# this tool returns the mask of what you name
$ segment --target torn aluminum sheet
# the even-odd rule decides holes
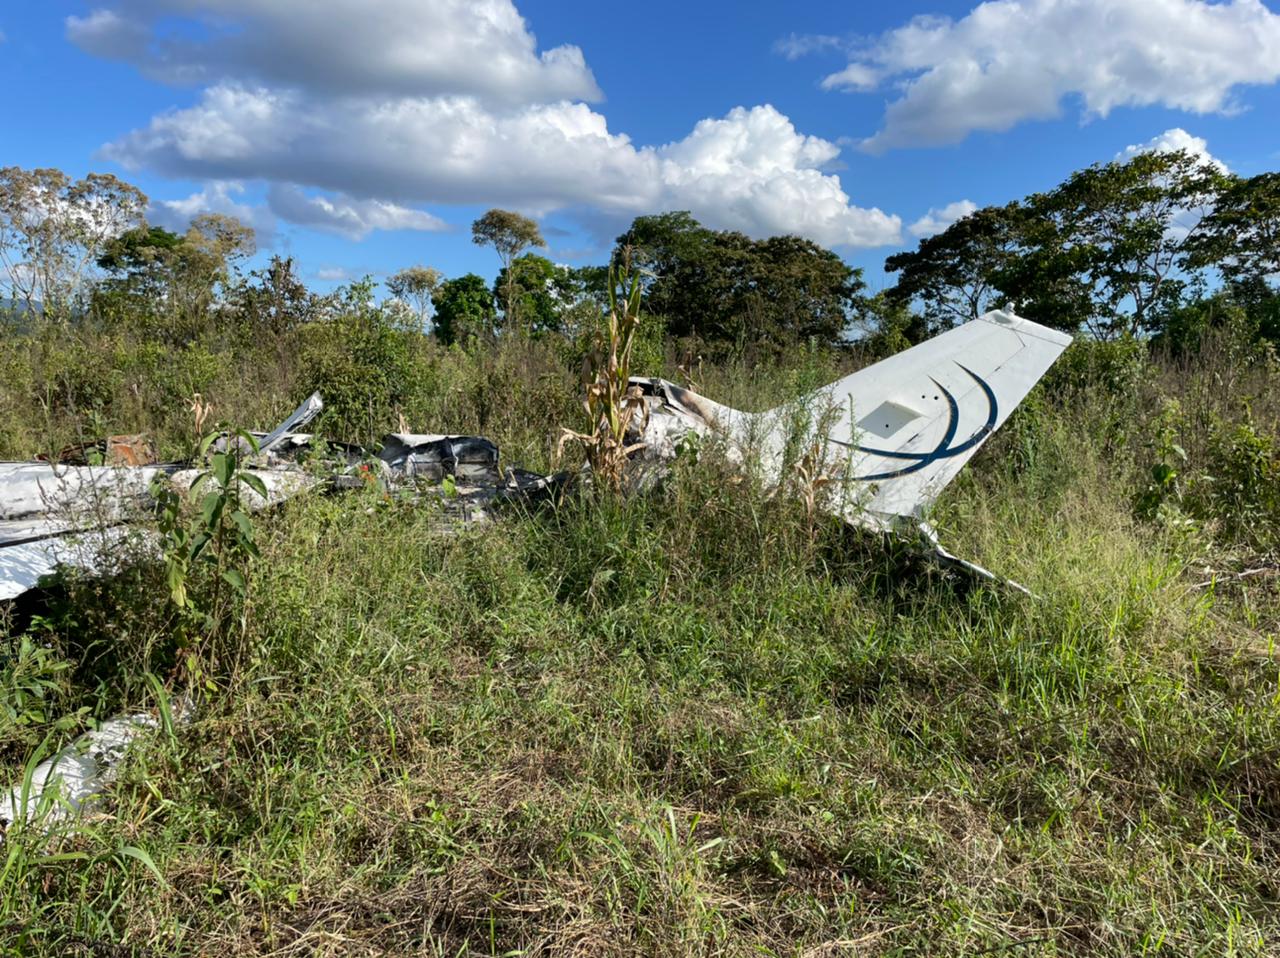
[[[267,494],[265,499],[255,490],[243,483],[240,489],[241,503],[251,512],[256,512],[268,507],[277,505],[303,491],[316,487],[321,481],[318,477],[298,470],[270,469],[247,469],[247,473],[256,477],[262,482]],[[174,486],[185,493],[190,491],[193,484],[206,470],[193,468],[180,470],[172,474],[170,478]],[[207,492],[210,487],[202,486],[202,490]]]
[[[110,495],[95,499],[83,493],[62,508],[52,507],[46,514],[32,513],[21,518],[0,520],[0,601],[10,600],[38,586],[43,578],[55,572],[60,565],[100,574],[108,572],[132,538],[142,550],[154,550],[154,534],[134,522],[146,516],[154,503],[149,492],[137,491],[127,501]],[[248,470],[262,481],[268,493],[266,500],[246,484],[241,488],[242,502],[251,512],[275,505],[321,482],[317,477],[298,471]],[[131,480],[122,484],[132,489],[139,480],[165,474],[162,469],[113,470],[112,480]],[[188,469],[172,473],[170,478],[175,486],[186,493],[202,470]],[[57,467],[62,470],[107,469],[112,467]],[[0,486],[5,473],[0,467]]]
[[[643,488],[690,434],[722,440],[731,459],[760,469],[764,481],[775,488],[789,483],[795,452],[811,452],[817,461],[807,471],[837,493],[823,504],[828,511],[864,529],[922,536],[938,558],[988,577],[990,572],[944,552],[924,519],[942,491],[1029,392],[1069,344],[1072,337],[1003,311],[993,311],[846,377],[796,401],[767,412],[751,413],[726,407],[662,379],[632,379],[646,397],[647,417],[633,440],[644,444],[636,457],[639,484]]]
[[[319,392],[313,392],[295,411],[259,442],[259,453],[264,454],[270,451],[287,436],[300,430],[314,419],[323,409],[323,403]]]
[[[439,483],[446,475],[455,478],[497,483],[502,478],[498,468],[499,448],[487,439],[470,436],[397,433],[387,435],[377,459],[386,464],[392,474],[407,478],[419,478]]]
[[[151,504],[150,482],[166,471],[159,467],[66,466],[43,463],[0,463],[0,601],[12,599],[34,587],[61,564],[93,571],[104,571],[127,537],[123,524],[144,514]]]
[[[78,569],[95,574],[106,574],[114,568],[135,537],[140,550],[151,551],[154,547],[154,534],[130,526],[118,525],[89,531],[67,533],[62,531],[24,539],[8,540],[4,529],[0,527],[0,601],[11,600],[39,586],[42,580],[56,572],[60,566]]]
[[[260,479],[268,494],[264,497],[248,486],[242,487],[243,502],[251,512],[266,508],[327,482],[337,489],[362,487],[372,480],[402,499],[436,502],[440,513],[440,528],[462,528],[489,521],[495,508],[515,500],[531,502],[553,495],[560,481],[515,469],[499,470],[499,449],[486,438],[458,435],[399,433],[388,435],[376,460],[377,474],[359,471],[364,452],[348,444],[325,444],[334,473],[326,479],[316,471],[304,471],[296,465],[303,451],[316,445],[312,435],[295,431],[315,417],[324,404],[315,393],[275,430],[263,436],[259,453],[248,472]],[[0,601],[18,597],[62,565],[93,572],[107,572],[132,527],[146,541],[145,523],[129,526],[154,506],[149,484],[162,473],[179,489],[188,492],[203,469],[174,466],[139,468],[57,466],[43,463],[0,464]],[[246,442],[227,436],[214,449],[236,442],[248,454]]]
[[[563,487],[567,475],[544,476],[518,469],[508,468],[500,482],[489,482],[486,477],[479,482],[459,477],[451,490],[443,486],[429,487],[428,493],[439,501],[441,522],[435,524],[436,531],[451,531],[483,524],[492,521],[497,511],[505,505],[515,503],[530,505],[553,500]]]
[[[152,480],[165,471],[159,467],[68,466],[36,462],[24,463],[0,463],[0,521],[10,522],[40,518],[56,518],[70,528],[118,522],[132,514],[138,504],[150,501],[149,487]]]
[[[39,817],[44,826],[52,826],[79,814],[87,804],[117,777],[119,765],[131,744],[144,732],[159,727],[156,717],[141,713],[117,718],[101,723],[97,728],[85,733],[52,757],[36,766],[28,782],[16,784],[0,802],[0,825],[7,827],[16,822],[29,822]]]
[[[301,449],[310,447],[314,439],[312,434],[298,432],[313,420],[325,407],[319,392],[314,392],[278,426],[269,432],[255,431],[248,432],[256,441],[258,448],[255,463],[269,467],[276,467],[296,460]],[[212,452],[222,452],[234,445],[242,456],[249,456],[253,451],[248,443],[238,435],[224,434],[211,447]]]
[[[38,764],[25,779],[0,797],[0,843],[6,829],[17,822],[28,823],[38,820],[46,830],[72,820],[91,806],[95,798],[115,781],[127,752],[140,737],[161,727],[161,721],[151,713],[136,713],[113,718],[84,733],[54,755]],[[186,725],[194,716],[194,710],[189,700],[175,702],[171,710],[172,728]]]
[[[76,466],[39,462],[0,464],[0,601],[11,600],[37,586],[41,580],[62,565],[93,572],[106,572],[129,535],[122,527],[143,518],[155,504],[149,488],[157,477],[168,474],[181,489],[189,490],[201,470],[166,466]],[[247,508],[256,510],[273,505],[319,482],[314,476],[277,465],[273,468],[249,470],[261,479],[268,492],[266,500],[247,486],[242,490]],[[324,406],[318,393],[313,393],[283,422],[264,437],[259,447],[265,460],[275,448],[296,439],[296,430],[311,422]]]

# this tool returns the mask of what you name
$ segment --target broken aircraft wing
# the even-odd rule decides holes
[[[68,465],[44,462],[0,463],[0,601],[10,600],[37,586],[42,578],[63,565],[92,571],[101,569],[104,559],[123,543],[128,533],[126,524],[138,518],[154,505],[150,490],[153,479],[168,474],[178,487],[188,490],[200,471],[195,469],[180,470],[175,466],[132,466],[128,457],[118,456],[116,465]],[[271,469],[251,470],[261,479],[269,495],[264,502],[253,489],[244,489],[246,505],[252,510],[275,504],[316,482],[305,473]],[[259,460],[266,460],[268,451],[295,436],[295,431],[310,422],[324,408],[319,393],[314,393],[260,443]],[[139,437],[115,437],[139,445]]]
[[[33,463],[0,463],[0,600],[11,599],[35,586],[42,577],[52,572],[60,564],[94,569],[104,549],[124,536],[120,524],[134,517],[150,502],[149,483],[164,470],[156,467],[64,466],[37,462]],[[98,530],[102,535],[89,536],[87,530]]]

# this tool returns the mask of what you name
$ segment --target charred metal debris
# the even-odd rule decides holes
[[[150,442],[142,436],[113,436],[101,441],[76,445],[35,461],[0,463],[0,602],[11,600],[36,587],[61,565],[93,573],[110,573],[114,556],[130,536],[150,538],[147,518],[154,507],[153,483],[162,478],[187,491],[201,471],[192,463],[157,463]],[[246,505],[254,511],[278,504],[300,492],[319,489],[343,490],[375,486],[395,498],[435,502],[442,530],[487,522],[504,502],[535,502],[551,498],[566,477],[549,477],[513,468],[500,468],[498,447],[483,437],[438,434],[398,433],[388,435],[376,454],[354,445],[325,441],[304,430],[324,408],[319,393],[310,396],[287,418],[270,432],[250,432],[259,446],[256,455],[242,438],[224,435],[210,449],[222,452],[235,442],[267,492],[266,499],[246,486],[242,491]]]

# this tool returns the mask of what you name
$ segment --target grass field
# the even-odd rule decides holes
[[[948,492],[935,517],[949,549],[1027,584],[1039,598],[955,582],[738,481],[712,454],[681,463],[662,494],[625,503],[593,496],[461,534],[441,534],[429,513],[364,494],[300,500],[260,522],[248,597],[226,629],[201,689],[195,722],[140,749],[106,802],[80,833],[56,840],[14,829],[0,848],[0,953],[19,955],[1017,955],[1280,955],[1280,590],[1270,573],[1276,516],[1268,503],[1280,374],[1266,361],[1178,364],[1102,367],[1067,359]],[[56,716],[155,703],[143,671],[164,675],[173,661],[171,612],[158,571],[142,566],[109,583],[81,582],[30,627],[48,655],[9,656],[0,696],[41,687],[45,697],[0,735],[0,769],[12,780],[40,740],[64,741],[86,718],[57,727]],[[829,370],[811,363],[775,373],[706,369],[706,394],[757,409],[809,387]],[[554,441],[530,390],[489,432],[533,467]],[[1181,476],[1151,493],[1151,467],[1175,445]],[[445,406],[428,428],[465,428],[473,421]]]

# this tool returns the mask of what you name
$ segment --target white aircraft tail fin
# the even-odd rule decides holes
[[[837,381],[803,400],[828,409],[822,431],[829,444],[828,463],[840,460],[842,474],[852,491],[847,511],[866,511],[874,517],[921,517],[984,442],[1002,424],[1072,340],[1070,336],[998,310],[953,329]],[[780,415],[779,409],[764,416]]]
[[[834,510],[860,525],[886,530],[918,524],[940,493],[1016,407],[1069,344],[1072,337],[1006,312],[994,311],[854,373],[811,394],[769,412],[752,414],[732,409],[664,380],[632,380],[652,401],[643,434],[647,458],[669,458],[684,433],[709,431],[727,438],[733,457],[759,464],[768,482],[782,482],[789,444],[797,439],[824,447],[823,472],[845,490]],[[808,420],[797,435],[797,415]]]

